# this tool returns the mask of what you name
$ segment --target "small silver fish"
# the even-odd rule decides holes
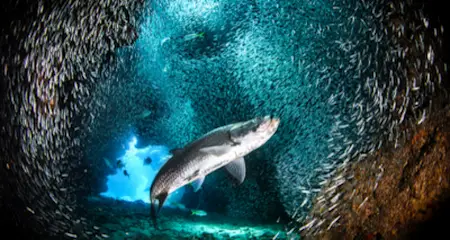
[[[200,217],[207,216],[207,212],[202,210],[194,209],[189,210],[191,211],[191,215],[200,216]]]
[[[123,170],[123,174],[129,178],[130,176],[128,172],[126,171],[128,170]]]
[[[204,37],[205,33],[206,32],[200,32],[198,33],[194,33],[186,35],[183,38],[183,40],[186,41],[192,40],[196,38],[203,37]]]

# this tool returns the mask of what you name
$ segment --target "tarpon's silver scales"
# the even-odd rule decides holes
[[[179,188],[191,182],[195,190],[199,189],[204,180],[205,176],[218,169],[224,166],[227,171],[241,184],[245,178],[245,163],[243,157],[264,144],[273,136],[279,126],[280,120],[266,115],[264,118],[258,117],[248,121],[231,124],[214,129],[201,137],[182,148],[171,150],[173,155],[161,168],[157,174],[152,184],[150,193],[151,211],[151,215],[156,228],[156,216],[162,207],[168,195]],[[157,210],[156,199],[159,205]]]

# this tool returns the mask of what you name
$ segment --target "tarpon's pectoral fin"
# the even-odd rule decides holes
[[[205,177],[206,176],[202,176],[198,178],[191,183],[192,187],[193,187],[193,191],[196,192],[200,189],[204,181]]]
[[[172,155],[176,155],[182,152],[182,148],[175,148],[173,149],[172,149],[169,151]]]
[[[225,168],[239,183],[240,184],[244,181],[246,173],[246,169],[244,159],[245,158],[241,157],[229,163],[225,166]]]
[[[220,156],[227,153],[229,151],[229,147],[227,146],[212,146],[208,147],[205,147],[198,150],[204,153],[211,154],[216,156]]]

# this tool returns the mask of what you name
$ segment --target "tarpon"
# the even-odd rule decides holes
[[[206,175],[224,166],[227,171],[241,184],[245,178],[245,163],[243,157],[261,146],[269,140],[277,130],[280,120],[266,115],[263,119],[259,117],[248,121],[235,123],[220,127],[213,130],[204,135],[182,148],[171,150],[172,156],[161,168],[155,177],[150,190],[150,194],[151,214],[153,222],[156,228],[156,216],[161,209],[168,195],[184,185],[191,183],[195,192],[200,188]],[[156,201],[158,201],[159,206],[156,206]]]

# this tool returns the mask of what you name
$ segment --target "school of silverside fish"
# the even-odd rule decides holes
[[[198,0],[193,2],[220,6],[211,14],[204,14],[194,20],[183,11],[194,10],[186,7],[187,1],[178,0],[170,1],[158,0],[148,4],[142,0],[112,0],[90,1],[69,0],[65,1],[21,1],[28,9],[24,18],[12,21],[10,25],[1,29],[0,76],[1,113],[0,118],[1,191],[15,193],[0,198],[1,205],[24,210],[14,212],[18,221],[33,226],[37,232],[74,238],[108,238],[108,234],[84,217],[77,201],[80,195],[87,193],[92,176],[90,166],[100,163],[87,163],[83,154],[95,152],[101,144],[126,132],[126,125],[140,117],[141,109],[132,109],[133,102],[143,98],[162,103],[152,103],[162,119],[154,118],[146,129],[147,133],[170,145],[179,145],[215,126],[234,120],[229,115],[239,118],[270,113],[283,120],[279,130],[268,147],[262,150],[276,168],[273,183],[283,205],[292,220],[286,232],[312,234],[339,226],[339,207],[343,190],[339,187],[352,177],[352,171],[341,171],[351,162],[363,160],[389,142],[400,148],[408,133],[408,126],[424,124],[435,106],[433,100],[445,92],[447,68],[441,57],[443,27],[432,23],[418,4],[411,1],[366,0],[303,1],[245,1],[236,8],[233,1]],[[177,44],[161,43],[164,38],[184,29],[192,29],[194,25],[216,30],[219,39],[208,43],[212,46],[192,55],[186,54],[188,47],[179,52]],[[157,60],[147,62],[132,45],[144,37],[151,56]],[[314,202],[326,210],[319,216],[307,216]],[[232,26],[215,22],[213,18],[231,18]],[[149,84],[154,92],[140,92],[140,84]],[[99,133],[106,120],[113,130]],[[108,107],[108,100],[121,106],[112,112]],[[132,49],[122,55],[115,51],[125,46]],[[132,63],[146,70],[124,69]],[[139,96],[131,96],[125,91],[138,92]],[[165,19],[172,24],[170,29],[164,23]],[[381,179],[384,170],[379,166]]]
[[[312,236],[328,230],[339,223],[340,198],[347,190],[340,188],[346,181],[353,178],[353,173],[345,170],[349,162],[364,160],[369,155],[374,153],[387,143],[392,143],[395,149],[400,147],[405,139],[411,136],[409,127],[422,124],[433,111],[432,100],[446,91],[442,85],[447,73],[447,64],[442,61],[442,38],[444,31],[443,25],[432,26],[421,10],[410,1],[402,2],[387,1],[380,5],[363,1],[353,5],[333,5],[343,10],[351,6],[348,11],[360,12],[365,10],[372,12],[361,16],[350,14],[335,27],[344,29],[352,35],[348,39],[335,41],[345,53],[348,65],[340,65],[346,80],[353,79],[357,81],[352,85],[353,91],[343,86],[341,91],[331,94],[327,102],[330,106],[339,106],[333,116],[335,120],[330,130],[327,141],[328,155],[320,160],[314,171],[318,173],[314,178],[306,178],[300,189],[304,199],[298,198],[291,216],[301,223],[301,227],[292,227],[289,231],[299,230],[304,236]],[[307,216],[298,212],[307,210],[314,204],[316,209],[325,209],[318,214]],[[383,166],[378,166],[377,180],[373,185],[373,191],[377,188],[377,181],[383,177]],[[358,22],[370,27],[355,30]],[[364,205],[366,198],[360,205]]]
[[[90,97],[90,92],[102,74],[108,74],[108,67],[105,67],[105,55],[114,51],[117,47],[130,44],[136,37],[136,14],[143,5],[143,1],[23,1],[18,3],[23,7],[28,6],[26,17],[11,22],[9,28],[2,29],[1,45],[4,46],[0,58],[2,88],[1,139],[0,139],[2,162],[1,176],[4,189],[17,196],[3,196],[3,202],[16,208],[22,204],[24,212],[18,211],[14,212],[22,222],[29,223],[29,227],[34,226],[36,231],[75,237],[74,226],[88,229],[86,219],[76,215],[76,195],[84,185],[83,176],[88,171],[80,162],[80,155],[83,137],[88,130],[89,123],[93,121],[96,113],[89,109],[96,109],[101,103]],[[100,238],[101,232],[93,230]]]

